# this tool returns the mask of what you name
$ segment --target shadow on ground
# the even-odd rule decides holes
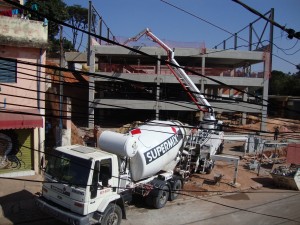
[[[34,200],[35,199],[35,195],[34,195],[30,192],[26,190],[22,190],[22,191],[17,192],[4,196],[0,198],[1,211],[0,213],[2,213],[4,217],[11,221],[13,224],[17,224],[25,222],[33,221],[47,216],[41,212],[37,207]]]
[[[273,189],[277,189],[278,188],[275,184],[273,179],[269,177],[259,177],[255,178],[250,178],[257,183],[261,184],[264,188],[265,187]]]

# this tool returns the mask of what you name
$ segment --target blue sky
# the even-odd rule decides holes
[[[179,42],[205,43],[206,48],[212,48],[232,35],[228,33],[234,33],[245,27],[259,17],[250,12],[240,5],[230,0],[166,0],[164,2],[160,0],[97,0],[92,1],[93,5],[109,27],[114,35],[118,37],[132,37],[147,27],[151,29],[153,33],[161,39]],[[275,21],[281,25],[300,31],[300,0],[242,0],[242,2],[255,9],[263,14],[274,8],[275,12]],[[286,33],[275,27],[274,31],[273,64],[273,70],[293,73],[297,72],[295,65],[300,64],[300,41],[287,39]],[[68,5],[78,4],[84,7],[88,7],[88,1],[76,0],[65,0],[64,2]],[[266,23],[262,18],[255,26],[256,32],[260,35]],[[248,40],[248,29],[238,34],[239,37]],[[198,17],[194,17],[171,6],[165,2],[172,4]],[[230,39],[226,47],[230,49],[233,45],[233,39]],[[238,46],[247,45],[246,41],[238,40]],[[262,40],[268,40],[268,30]],[[213,24],[223,29],[217,28],[206,22]],[[253,43],[257,41],[254,35]],[[245,51],[245,48],[240,49]]]

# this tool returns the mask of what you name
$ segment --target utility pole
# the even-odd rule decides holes
[[[87,66],[90,66],[90,58],[91,52],[90,54],[91,48],[90,49],[91,42],[91,31],[92,15],[92,3],[93,2],[89,1],[88,17],[88,39],[87,54]]]
[[[90,36],[92,25],[92,9],[93,9],[91,0],[90,2],[89,0],[88,19],[88,36],[87,63],[89,68],[89,72],[91,73],[95,73],[95,55],[94,51],[91,50],[91,34]],[[95,79],[93,75],[90,75],[89,78],[89,106],[88,113],[89,111],[88,120],[88,126],[89,128],[93,128],[95,124],[94,118],[95,108],[94,102],[95,98]]]
[[[63,76],[61,68],[63,67],[63,31],[63,27],[64,26],[60,25],[60,62],[59,79],[59,135],[58,146],[62,146],[62,135],[63,123],[62,119],[63,115]]]

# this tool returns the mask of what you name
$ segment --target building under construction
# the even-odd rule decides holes
[[[138,120],[157,119],[174,119],[193,124],[202,119],[196,105],[192,103],[187,94],[164,61],[168,59],[167,52],[159,46],[131,46],[146,54],[142,55],[120,46],[94,43],[91,47],[90,65],[89,70],[97,75],[89,77],[89,126],[91,127],[95,124],[115,123],[122,124]],[[191,79],[215,110],[217,117],[222,115],[230,120],[234,119],[241,123],[247,123],[247,115],[263,116],[265,110],[260,99],[265,89],[268,89],[269,67],[269,53],[265,51],[252,51],[222,50],[201,48],[175,47],[174,54],[179,65],[184,68]],[[83,53],[69,53],[65,54],[69,66],[86,63],[87,55]],[[264,70],[257,72],[251,72],[251,66],[261,64]]]
[[[254,115],[259,117],[262,121],[261,130],[265,130],[265,123],[267,116],[267,104],[264,100],[268,100],[268,93],[269,79],[272,67],[273,24],[263,21],[260,17],[253,21],[247,26],[211,49],[206,48],[204,44],[192,45],[163,41],[149,30],[152,35],[143,31],[131,38],[121,40],[113,35],[110,29],[97,12],[90,1],[89,6],[89,32],[95,33],[94,37],[89,33],[88,38],[87,53],[69,52],[64,55],[70,69],[87,63],[89,73],[89,99],[87,103],[88,126],[92,127],[96,124],[114,123],[119,125],[138,120],[158,119],[165,120],[173,119],[192,124],[198,123],[203,117],[199,105],[204,104],[191,98],[193,90],[198,90],[199,95],[205,99],[204,106],[208,104],[210,108],[214,110],[216,117],[243,124],[247,123],[247,116]],[[263,15],[274,21],[274,8]],[[183,70],[184,76],[177,76],[173,70]],[[191,81],[186,87],[186,82],[181,82],[182,77],[186,77]],[[144,40],[140,41],[143,35],[151,39],[150,43]],[[99,15],[98,19],[91,20],[93,15]],[[189,89],[191,83],[195,88]],[[239,40],[244,43],[239,46]],[[170,65],[174,60],[176,65]],[[106,28],[106,35],[102,33]],[[240,50],[243,45],[246,49]],[[262,31],[259,27],[265,27]],[[264,44],[267,38],[268,44]],[[130,49],[123,46],[130,46]],[[95,21],[99,22],[96,26]]]

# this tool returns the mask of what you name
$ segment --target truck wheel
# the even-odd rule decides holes
[[[182,181],[178,179],[179,180],[176,180],[174,184],[173,189],[171,192],[170,197],[170,201],[172,201],[176,199],[178,197],[179,193],[179,192],[182,188]]]
[[[103,217],[101,221],[101,225],[120,225],[122,217],[122,211],[120,207],[116,204],[114,203],[110,203],[107,207],[105,211],[104,212]]]
[[[169,189],[167,185],[166,185],[159,191],[158,196],[154,197],[153,202],[153,207],[157,209],[164,207],[167,201],[168,201],[169,195]]]

